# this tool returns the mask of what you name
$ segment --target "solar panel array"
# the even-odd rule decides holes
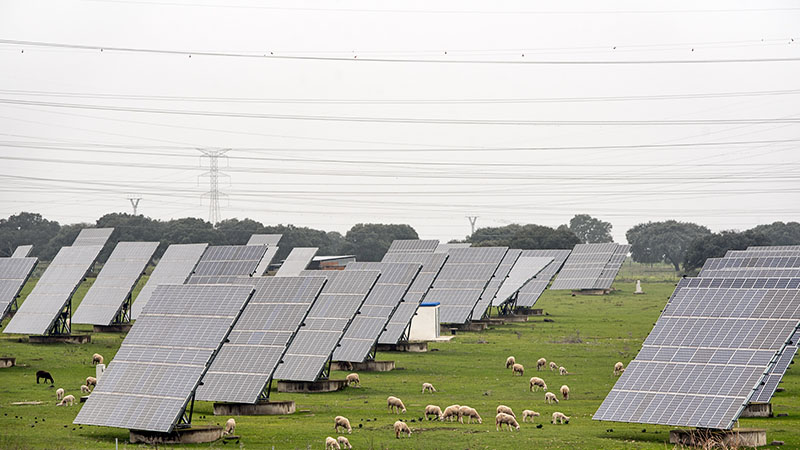
[[[483,317],[501,286],[506,280],[509,273],[516,263],[523,250],[516,249],[509,249],[506,253],[501,262],[472,311],[471,316],[475,319],[479,319]]]
[[[289,346],[283,358],[284,362],[276,371],[274,377],[278,379],[298,381],[316,381],[324,369],[338,343],[380,275],[379,271],[304,271],[303,276],[308,272],[332,272],[311,275],[324,276],[329,279],[305,320],[305,326],[300,329]]]
[[[404,301],[400,303],[385,327],[378,340],[378,344],[395,344],[407,337],[407,333],[412,319],[440,271],[448,257],[447,253],[387,253],[383,258],[382,262],[391,263],[412,263],[421,264],[422,267],[404,297]]]
[[[450,250],[460,248],[470,248],[472,243],[439,243],[434,250],[434,253],[448,253]]]
[[[618,245],[615,251],[601,272],[593,287],[595,289],[607,289],[611,288],[612,284],[624,262],[631,247],[631,245]]]
[[[252,286],[216,285],[159,285],[144,310],[122,343],[118,351],[74,421],[75,424],[106,426],[167,433],[172,431],[182,415],[209,364],[228,335],[253,292]]]
[[[748,247],[747,251],[761,251],[765,250],[776,251],[789,251],[800,252],[800,245],[784,245],[780,246],[752,246]]]
[[[725,258],[750,257],[765,257],[772,256],[776,257],[787,256],[797,256],[800,250],[783,249],[781,250],[769,250],[767,246],[766,248],[764,248],[753,250],[728,250],[725,255]]]
[[[792,361],[798,349],[798,346],[787,346],[782,351],[775,365],[771,368],[769,373],[763,383],[758,386],[750,401],[752,403],[769,403],[781,380]]]
[[[448,252],[449,257],[436,278],[432,287],[426,297],[426,302],[440,302],[440,323],[462,324],[472,319],[472,311],[506,253],[508,247],[476,247],[474,248],[460,248],[452,249]]]
[[[572,250],[523,250],[521,257],[552,257],[553,261],[549,264],[533,279],[528,282],[519,290],[516,300],[516,306],[519,307],[529,308],[533,306],[547,287],[551,280],[564,264]]]
[[[17,297],[33,271],[37,263],[37,258],[33,257],[13,257],[11,258],[0,258],[0,320],[4,319],[11,309],[14,304]]]
[[[318,251],[318,247],[295,247],[289,254],[275,274],[276,277],[293,276],[297,276],[304,270],[305,270]]]
[[[438,240],[423,240],[415,239],[413,240],[394,240],[387,251],[387,253],[431,253],[435,251],[439,242]]]
[[[144,308],[156,287],[162,284],[184,284],[191,274],[208,246],[205,242],[196,244],[171,244],[164,253],[149,277],[146,284],[139,292],[131,309],[131,318],[136,320]]]
[[[240,280],[240,283],[254,286],[256,291],[231,332],[227,342],[222,347],[203,379],[203,384],[197,390],[197,400],[243,403],[256,403],[272,377],[286,350],[326,282],[324,277],[259,277]]]
[[[618,250],[618,244],[612,243],[603,243],[601,244],[577,244],[572,251],[552,285],[550,289],[559,290],[594,289],[609,262]]]
[[[493,305],[498,306],[506,302],[515,296],[528,282],[532,280],[553,261],[553,257],[530,257],[520,256],[500,287],[493,300]]]
[[[594,416],[598,420],[728,429],[732,427],[779,352],[800,325],[800,279],[750,278],[694,278],[682,280],[636,358],[627,368]]]
[[[49,332],[76,290],[87,274],[99,253],[103,249],[102,245],[63,247],[58,253],[44,272],[38,282],[4,330],[4,333],[20,333],[42,335]]]
[[[345,272],[356,271],[380,271],[380,277],[377,281],[342,338],[340,346],[336,348],[333,354],[333,359],[338,361],[361,362],[366,359],[396,309],[401,303],[421,268],[420,264],[410,263],[352,262],[347,265]]]
[[[275,246],[268,246],[264,256],[258,266],[255,273],[254,272],[254,276],[260,277],[264,275],[268,270],[275,256],[279,252],[279,247]]]
[[[277,246],[282,237],[282,234],[253,234],[249,239],[246,245],[252,246],[253,245]]]
[[[800,277],[800,252],[795,252],[795,256],[767,256],[708,258],[698,276],[702,277],[796,277]]]
[[[266,246],[259,245],[255,246],[211,246],[207,248],[186,284],[214,284],[235,283],[240,276],[252,276],[256,271],[267,250]]]
[[[109,325],[114,321],[124,304],[129,298],[137,282],[144,272],[160,242],[119,242],[109,257],[73,315],[71,323],[102,325]]]
[[[72,245],[73,246],[95,246],[97,245],[104,246],[110,237],[114,230],[114,228],[87,228],[81,230]]]
[[[21,258],[28,257],[33,247],[33,245],[22,245],[17,247],[14,251],[11,256],[13,258]]]

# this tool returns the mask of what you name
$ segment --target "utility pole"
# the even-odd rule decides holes
[[[476,222],[479,216],[466,216],[468,219],[470,223],[471,227],[471,235],[474,235]]]
[[[219,177],[228,175],[224,173],[220,173],[219,168],[219,158],[232,149],[198,149],[203,155],[209,159],[209,170],[199,176],[209,178],[209,191],[202,195],[209,197],[209,222],[216,225],[221,219],[220,207],[219,200],[220,196],[226,195],[219,191]]]
[[[137,215],[138,207],[139,203],[142,198],[141,196],[137,195],[129,195],[127,198],[130,202],[132,206],[133,210],[133,215],[135,216]]]

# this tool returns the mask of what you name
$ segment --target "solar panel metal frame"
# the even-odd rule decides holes
[[[550,290],[568,290],[593,289],[599,278],[618,248],[618,244],[612,243],[604,243],[600,244],[576,244],[551,286]]]
[[[393,241],[386,253],[433,253],[439,244],[438,240],[405,239],[405,240],[398,239]]]
[[[99,325],[107,326],[119,319],[119,323],[130,321],[130,301],[133,290],[144,272],[160,242],[118,242],[108,259],[72,316],[72,323]]]
[[[271,247],[278,246],[283,234],[252,234],[249,239],[246,245],[265,245]]]
[[[9,258],[0,258],[0,322],[10,313],[16,311],[17,306],[16,301],[23,287],[30,277],[38,262],[38,259],[34,257],[13,257]]]
[[[79,233],[71,246],[88,246],[97,245],[104,246],[107,242],[114,230],[114,228],[84,228]]]
[[[522,253],[521,249],[508,249],[505,255],[496,269],[494,274],[481,295],[478,301],[475,305],[471,313],[471,317],[484,318],[489,311],[495,296],[503,284]]]
[[[259,245],[252,246],[232,245],[209,246],[198,262],[192,274],[185,284],[223,284],[235,282],[240,276],[253,276],[265,255],[268,247]]]
[[[33,247],[33,245],[20,245],[15,249],[11,256],[13,258],[21,258],[28,257]]]
[[[318,247],[294,247],[275,274],[276,277],[293,276],[298,276],[301,272],[307,268],[318,251]]]
[[[565,263],[571,253],[570,249],[547,249],[545,250],[523,250],[521,257],[552,257],[553,261],[531,280],[522,287],[517,293],[515,303],[515,308],[529,308],[533,307],[549,284],[552,279]]]
[[[193,272],[200,259],[208,246],[206,243],[196,243],[194,244],[171,244],[156,265],[146,283],[135,298],[131,308],[131,320],[138,318],[156,287],[160,284],[184,284]]]
[[[188,404],[192,401],[198,385],[233,328],[255,291],[251,286],[226,285],[159,285],[141,315],[128,334],[95,388],[73,422],[77,424],[115,427],[166,433],[171,433],[184,415]]]
[[[492,306],[499,306],[512,300],[523,287],[524,287],[554,261],[553,257],[542,257],[520,256],[508,274],[498,290],[492,302]]]

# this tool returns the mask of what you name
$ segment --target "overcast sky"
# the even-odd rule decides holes
[[[335,2],[184,0],[2,0],[0,14],[0,217],[28,210],[65,223],[92,221],[106,212],[132,212],[127,196],[142,196],[138,212],[154,218],[209,217],[208,178],[199,177],[208,166],[197,149],[230,149],[220,163],[227,176],[220,178],[222,218],[251,218],[267,224],[292,224],[343,232],[359,222],[409,223],[425,238],[462,239],[470,231],[467,215],[479,216],[478,227],[531,222],[555,227],[581,212],[612,222],[615,240],[623,243],[625,230],[644,221],[673,219],[697,222],[716,230],[745,229],[761,223],[800,220],[800,5],[793,1],[643,2],[473,2],[469,1]]]

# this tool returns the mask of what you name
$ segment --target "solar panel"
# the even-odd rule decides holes
[[[258,266],[254,275],[259,277],[264,275],[267,271],[275,256],[279,252],[279,247],[275,246],[268,246],[264,256]]]
[[[256,245],[277,246],[282,237],[282,234],[252,234],[248,241],[246,245]]]
[[[771,368],[769,373],[763,383],[758,386],[750,401],[752,403],[769,403],[781,380],[792,361],[798,349],[798,346],[787,346],[782,351],[775,365]]]
[[[353,321],[345,332],[339,345],[333,353],[333,360],[353,362],[363,362],[369,355],[390,318],[403,299],[421,268],[420,264],[410,263],[352,262],[347,265],[345,272],[358,271],[380,271],[380,277],[370,292]]]
[[[493,306],[498,306],[506,302],[516,295],[528,282],[532,280],[553,261],[553,257],[532,257],[520,256],[510,271],[497,292],[492,302]]]
[[[595,289],[607,289],[611,288],[613,282],[617,275],[631,248],[631,245],[618,245],[615,251],[603,269],[593,287]]]
[[[6,315],[16,308],[16,299],[33,271],[37,263],[37,258],[31,257],[15,257],[11,258],[0,258],[0,320],[4,319]]]
[[[160,242],[119,242],[111,254],[72,317],[72,323],[102,325],[109,325],[117,319],[121,322],[129,321],[129,312],[126,305],[137,282],[142,275]]]
[[[728,250],[725,255],[726,258],[730,257],[734,258],[739,257],[762,257],[773,256],[777,257],[784,256],[796,256],[800,254],[800,250],[783,249],[783,250],[770,249],[768,247],[763,249],[745,250]]]
[[[326,365],[344,333],[380,275],[378,271],[329,271],[333,273],[320,275],[328,277],[328,281],[321,293],[309,312],[305,322],[290,344],[283,359],[284,363],[276,371],[274,377],[278,379],[300,381],[316,381],[324,371]]]
[[[472,243],[440,243],[435,247],[434,253],[447,253],[453,249],[470,248]]]
[[[485,315],[495,296],[522,252],[522,250],[516,249],[509,249],[506,253],[496,270],[492,278],[487,285],[473,309],[471,315],[473,318],[480,319]]]
[[[5,333],[20,333],[42,335],[51,331],[57,320],[64,325],[69,316],[62,313],[72,296],[86,276],[97,256],[102,249],[102,245],[94,246],[62,247],[45,271],[31,292],[3,331]]]
[[[149,277],[144,287],[140,290],[131,309],[131,318],[135,320],[144,308],[156,287],[161,284],[184,284],[193,271],[209,244],[203,243],[197,244],[171,244],[164,253]]]
[[[603,273],[612,256],[616,253],[618,245],[614,243],[604,243],[600,244],[577,244],[567,259],[561,270],[558,274],[550,289],[559,290],[593,289],[599,278]]]
[[[114,230],[114,228],[87,228],[81,230],[72,245],[73,246],[104,246],[110,237]]]
[[[731,428],[757,387],[762,381],[776,354],[800,325],[800,279],[719,279],[696,278],[682,280],[636,358],[627,368],[594,416],[594,420],[602,420],[725,429]]]
[[[387,253],[383,258],[382,262],[393,263],[414,263],[421,264],[422,268],[412,283],[404,297],[404,301],[400,303],[382,332],[378,340],[378,344],[395,344],[402,340],[407,340],[411,321],[416,312],[448,257],[447,253]]]
[[[800,256],[764,256],[711,258],[707,259],[698,276],[702,277],[726,277],[730,278],[737,277],[800,277]]]
[[[253,285],[256,291],[234,327],[226,343],[222,347],[203,379],[203,384],[197,390],[197,400],[243,403],[254,403],[263,397],[268,397],[268,391],[264,394],[269,383],[288,346],[326,282],[324,277],[255,277],[243,279],[239,283]]]
[[[462,324],[472,319],[472,311],[506,253],[508,247],[476,247],[474,248],[461,248],[453,249],[448,252],[449,257],[436,278],[432,287],[426,297],[426,302],[440,302],[440,323]]]
[[[33,247],[33,245],[22,245],[17,247],[11,256],[13,258],[23,258],[28,256]]]
[[[414,239],[412,240],[394,240],[387,251],[387,253],[398,253],[402,252],[409,253],[433,253],[439,243],[439,240],[424,240]]]
[[[535,278],[531,280],[522,287],[517,294],[516,303],[517,307],[529,308],[533,306],[547,287],[553,277],[559,271],[570,254],[572,250],[523,250],[521,257],[552,257],[553,261],[544,268]]]
[[[179,420],[206,370],[253,293],[252,286],[218,285],[159,285],[86,402],[75,419],[76,424],[105,426],[167,433],[172,431]]]
[[[289,254],[275,274],[276,277],[291,276],[297,276],[306,268],[318,251],[318,247],[311,247],[307,248],[301,247],[295,247]]]
[[[267,250],[266,246],[261,245],[253,246],[242,246],[233,245],[229,246],[211,246],[207,248],[186,284],[219,284],[232,283],[242,276],[252,276],[256,271]]]
[[[791,251],[800,252],[800,245],[785,245],[781,246],[752,246],[748,247],[747,251],[755,251],[770,250],[787,251]]]

